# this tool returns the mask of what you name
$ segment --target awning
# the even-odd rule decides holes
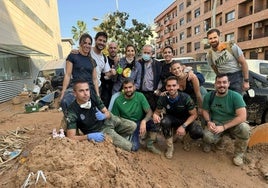
[[[21,55],[28,56],[49,56],[49,55],[33,49],[23,45],[4,44],[0,44],[0,51],[3,51],[9,53]]]

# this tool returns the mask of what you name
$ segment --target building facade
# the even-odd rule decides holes
[[[205,60],[206,49],[210,48],[206,39],[206,32],[212,28],[218,28],[221,32],[221,41],[228,41],[233,40],[241,47],[247,59],[263,59],[268,60],[268,0],[198,0],[176,0],[160,14],[154,19],[156,26],[156,31],[158,35],[156,39],[156,49],[157,57],[160,57],[162,48],[167,45],[171,45],[174,50],[175,57],[191,56],[198,60]]]
[[[36,76],[38,70],[48,61],[59,59],[63,58],[58,11],[57,1],[53,0],[44,0],[40,1],[30,0],[1,0],[0,3],[0,60],[0,102],[6,101],[12,98],[22,91],[22,90],[26,84],[28,89],[32,89],[33,83],[33,77]]]

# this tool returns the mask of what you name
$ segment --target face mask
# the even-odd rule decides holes
[[[144,61],[149,61],[151,58],[149,54],[144,54],[143,53],[142,58]]]
[[[87,101],[86,103],[80,105],[80,107],[86,109],[90,109],[91,107],[91,101]]]

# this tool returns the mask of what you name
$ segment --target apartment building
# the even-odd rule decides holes
[[[162,48],[167,45],[171,45],[174,49],[175,57],[193,56],[196,60],[205,60],[206,51],[209,47],[206,38],[206,32],[212,28],[218,28],[221,32],[221,41],[227,41],[234,40],[242,49],[246,58],[251,59],[264,59],[268,60],[268,0],[176,0],[160,14],[154,19],[156,26],[157,37],[156,40],[156,49],[157,57],[160,57]]]
[[[53,0],[44,0],[40,1],[30,0],[1,0],[0,3],[0,60],[0,103],[9,100],[21,92],[25,84],[27,85],[28,89],[32,89],[33,83],[33,79],[36,75],[39,68],[43,66],[48,61],[55,60],[63,58],[60,30],[57,1]]]

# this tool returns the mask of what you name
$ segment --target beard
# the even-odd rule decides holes
[[[218,44],[219,46],[219,41],[211,43],[211,47],[213,48],[217,48]]]
[[[218,88],[217,91],[218,94],[223,95],[227,93],[227,89],[223,87],[220,88]],[[224,90],[221,89],[223,88]]]
[[[125,95],[127,98],[131,98],[134,94],[134,92],[126,92]]]

